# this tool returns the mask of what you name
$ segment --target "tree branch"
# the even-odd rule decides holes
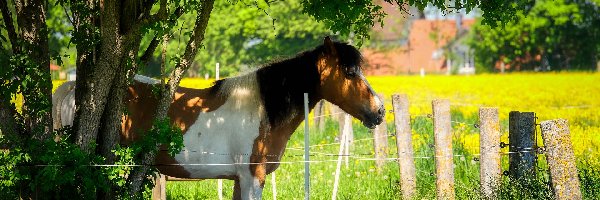
[[[154,36],[152,40],[147,48],[143,54],[140,59],[141,64],[146,66],[152,57],[154,52],[158,46],[158,45],[160,42],[158,38],[158,36]]]
[[[166,91],[163,91],[162,96],[159,101],[155,115],[155,119],[161,120],[167,118],[167,112],[172,101],[175,92],[181,79],[183,74],[189,67],[198,50],[198,49],[204,38],[204,34],[207,26],[214,3],[214,0],[202,0],[202,5],[198,11],[198,17],[197,15],[194,31],[192,37],[188,43],[183,57],[175,69],[170,75],[169,81],[167,85]],[[135,194],[140,191],[144,176],[152,163],[153,164],[156,156],[156,152],[153,151],[147,152],[142,155],[142,167],[138,168],[131,173],[128,179],[128,183],[130,183],[130,190],[131,194]]]
[[[13,54],[17,54],[19,51],[18,39],[15,27],[14,28],[13,22],[12,15],[9,9],[8,10],[7,0],[0,0],[0,11],[2,12],[2,16],[8,33],[9,39],[11,43]]]
[[[147,65],[147,64],[150,60],[157,47],[160,42],[159,36],[157,35],[155,36],[154,36],[146,50],[144,52],[140,59],[140,60],[143,65]],[[183,14],[183,10],[182,7],[178,7],[174,12],[174,13],[176,17],[173,19],[170,20],[176,20]]]

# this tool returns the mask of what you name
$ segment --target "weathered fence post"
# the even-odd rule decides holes
[[[385,163],[387,157],[388,147],[388,137],[387,124],[385,118],[382,123],[379,125],[377,125],[373,131],[374,133],[374,149],[376,162],[376,166],[378,173],[381,172],[382,169]],[[384,100],[383,96],[379,95],[382,101]]]
[[[501,167],[500,142],[500,136],[501,138],[498,108],[480,108],[479,111],[480,146],[480,184],[481,194],[483,199],[497,199],[496,193],[501,180]]]
[[[323,131],[325,123],[325,105],[326,101],[324,100],[320,100],[316,105],[314,111],[314,119],[313,117],[314,123],[313,121],[314,126],[317,130],[319,132]]]
[[[534,142],[535,120],[535,113],[531,112],[525,112],[511,111],[509,114],[509,151],[511,152],[509,155],[509,173],[512,178],[519,179],[525,176],[529,176],[535,174],[534,165],[536,157],[534,150]]]
[[[541,123],[541,131],[546,151],[546,158],[548,162],[549,170],[553,189],[556,199],[582,199],[577,169],[575,165],[575,159],[570,136],[568,121],[564,119],[558,119],[556,120],[549,120]]]
[[[345,113],[340,113],[342,114],[339,114],[339,137],[341,142],[341,136],[344,131],[349,131],[350,134],[346,135],[346,141],[348,141],[352,142],[353,140],[353,133],[352,120],[347,120],[346,121],[346,117],[350,117],[350,119],[352,119],[352,118],[349,114]],[[349,126],[346,126],[346,123],[349,123]],[[341,108],[340,111],[342,112]]]
[[[409,104],[407,94],[394,94],[392,98],[396,135],[396,143],[398,155],[398,163],[400,170],[400,183],[403,199],[412,199],[416,193],[416,177],[414,159],[414,154],[412,144],[412,133],[410,123]]]
[[[155,200],[166,200],[166,176],[162,174],[159,173],[156,178],[155,181],[155,185],[152,191],[152,199]]]
[[[433,100],[432,105],[433,110],[435,154],[436,176],[436,185],[437,199],[452,200],[455,198],[454,191],[454,179],[452,141],[450,105],[449,101],[446,99],[441,100]]]

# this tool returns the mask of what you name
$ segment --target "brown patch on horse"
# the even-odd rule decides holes
[[[215,110],[225,103],[226,97],[216,94],[211,88],[198,90],[199,89],[181,88],[181,86],[175,95],[174,100],[169,110],[168,114],[171,119],[173,124],[181,128],[182,132],[184,132],[194,123],[195,123],[198,116],[201,112],[204,113],[210,112]]]
[[[129,88],[125,101],[128,111],[123,117],[122,121],[121,144],[128,145],[141,138],[144,132],[151,128],[154,118],[154,112],[158,104],[158,99],[152,92],[153,85],[138,82],[134,82]],[[177,90],[168,112],[172,124],[180,128],[184,135],[188,128],[195,123],[198,116],[201,112],[210,112],[215,110],[225,103],[226,96],[217,95],[215,91],[219,86],[215,85],[214,87],[203,89],[194,89],[181,87]],[[178,166],[179,163],[171,156],[167,154],[166,148],[162,148],[157,155],[156,161],[157,167],[161,173],[171,176],[181,178],[190,178],[190,174],[182,166]]]
[[[174,99],[168,111],[168,115],[171,120],[172,124],[180,128],[185,135],[188,128],[195,123],[198,116],[201,112],[210,112],[215,110],[225,103],[227,97],[214,93],[215,88],[197,89],[179,87],[175,94]],[[139,134],[151,128],[154,117],[154,110],[156,109],[158,102],[157,98],[152,92],[153,85],[136,82],[128,88],[128,93],[125,100],[127,105],[128,113],[123,117],[122,128],[122,142],[127,144],[140,138]]]
[[[259,136],[254,141],[252,153],[250,159],[250,163],[263,163],[261,164],[250,164],[250,170],[254,177],[258,178],[261,185],[264,185],[266,175],[269,174],[279,167],[279,163],[265,163],[268,162],[279,162],[285,150],[288,141],[291,135],[299,124],[300,124],[304,116],[297,116],[288,123],[276,125],[272,125],[267,122],[269,120],[263,120],[260,125],[259,130]]]

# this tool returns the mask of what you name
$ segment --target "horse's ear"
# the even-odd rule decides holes
[[[324,40],[324,45],[326,53],[333,55],[337,54],[337,52],[335,48],[335,46],[333,42],[330,38],[329,36],[326,36]]]

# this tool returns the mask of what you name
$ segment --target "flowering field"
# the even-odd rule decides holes
[[[470,76],[408,76],[368,77],[372,87],[386,97],[386,109],[391,109],[390,95],[394,93],[404,93],[408,95],[411,106],[413,137],[416,158],[418,197],[428,199],[435,198],[434,160],[426,157],[433,157],[432,121],[427,116],[431,111],[431,100],[438,98],[450,99],[452,112],[454,143],[454,154],[459,156],[454,159],[455,169],[456,194],[458,199],[470,199],[479,197],[479,163],[474,159],[479,152],[479,130],[472,125],[477,123],[477,114],[479,107],[499,107],[502,139],[507,142],[508,126],[508,115],[509,111],[536,112],[539,122],[550,119],[564,118],[569,120],[572,140],[578,162],[583,192],[586,199],[597,198],[600,187],[600,173],[596,170],[599,165],[600,125],[600,74],[588,73],[557,73],[539,74],[482,75]],[[350,152],[351,156],[349,165],[342,168],[340,191],[338,197],[344,199],[395,199],[400,191],[396,185],[399,178],[397,165],[393,162],[388,162],[380,173],[376,172],[374,162],[368,159],[373,157],[372,134],[355,120],[354,129],[355,141]],[[336,157],[326,154],[336,154],[340,145],[336,145],[337,123],[329,119],[325,130],[318,133],[311,130],[311,160],[320,162],[311,163],[311,198],[316,199],[330,199],[332,194]],[[301,125],[288,144],[288,149],[283,159],[292,164],[282,164],[276,172],[277,197],[283,199],[303,199],[303,165],[302,161],[303,132]],[[547,186],[547,169],[544,156],[540,155],[538,164],[540,179],[525,186],[515,186],[504,179],[505,185],[500,192],[501,197],[515,199],[532,199],[549,198],[552,192]],[[167,190],[170,199],[217,199],[216,193],[217,187],[215,180],[198,182],[169,182]],[[205,87],[210,85],[210,81],[187,79],[182,82],[182,86],[191,87]],[[263,197],[272,200],[271,177],[268,177]],[[388,137],[390,158],[395,155],[394,137]],[[230,199],[232,182],[225,181],[225,196]],[[508,170],[507,157],[503,155],[503,169]],[[387,121],[392,122],[393,116],[388,114]],[[393,126],[389,126],[390,133],[393,133]]]

